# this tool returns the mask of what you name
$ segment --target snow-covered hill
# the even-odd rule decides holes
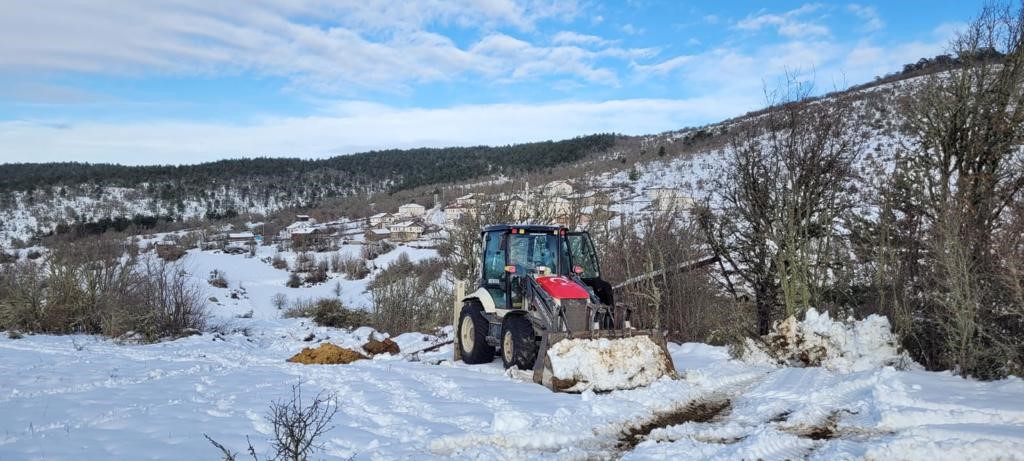
[[[474,366],[450,362],[451,345],[423,354],[413,353],[440,343],[447,338],[410,333],[395,338],[404,353],[341,365],[300,365],[284,361],[303,348],[325,341],[356,349],[374,332],[366,327],[352,331],[314,326],[304,319],[282,319],[269,298],[281,291],[293,298],[333,296],[331,284],[294,289],[283,287],[288,274],[256,258],[192,250],[182,261],[209,296],[219,299],[210,309],[220,332],[149,345],[130,345],[90,336],[31,336],[0,340],[0,460],[45,459],[213,459],[220,453],[203,438],[204,433],[237,451],[244,449],[248,435],[259,455],[266,455],[271,427],[264,419],[269,402],[287,397],[293,384],[301,383],[306,396],[323,390],[336,394],[338,411],[324,442],[326,459],[811,459],[1024,459],[1024,381],[1015,378],[985,384],[944,373],[876,368],[847,373],[819,368],[783,368],[732,361],[724,348],[698,344],[669,345],[680,380],[662,379],[647,388],[601,394],[556,394],[532,382],[526,373],[504,371],[499,362]],[[365,280],[342,284],[342,298],[349,305],[366,305]],[[377,259],[381,267],[404,252],[418,260],[433,251],[401,247]],[[209,272],[216,269],[227,273],[229,288],[215,288],[204,283]],[[245,292],[235,300],[229,293]]]

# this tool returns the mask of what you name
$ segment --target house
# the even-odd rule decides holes
[[[370,226],[378,228],[392,223],[396,220],[395,216],[389,213],[383,212],[370,216],[368,221]]]
[[[420,217],[425,215],[426,208],[424,206],[414,203],[408,203],[410,204],[401,205],[398,210],[398,215],[405,217]]]
[[[237,233],[228,233],[226,237],[226,242],[229,244],[243,244],[241,245],[255,244],[256,242],[255,235],[251,232],[239,232]]]
[[[517,195],[513,195],[507,202],[508,211],[511,213],[513,219],[517,221],[525,219],[530,214],[530,209],[528,201],[521,196]]]
[[[367,241],[376,241],[385,240],[390,238],[391,234],[390,230],[383,228],[371,228],[366,230],[365,237]]]
[[[455,199],[455,204],[465,207],[471,207],[476,205],[478,199],[480,194],[470,193]]]
[[[329,235],[324,231],[318,228],[310,227],[293,230],[291,236],[292,247],[296,249],[323,250],[328,248],[330,242]]]
[[[390,239],[394,241],[405,242],[412,241],[418,239],[424,230],[422,226],[413,221],[406,221],[394,224],[393,224],[388,227],[390,234]]]
[[[647,196],[651,201],[652,208],[658,211],[668,211],[672,210],[683,211],[688,211],[694,207],[695,201],[690,197],[683,195],[677,188],[661,187],[656,187],[645,190]]]
[[[298,214],[300,215],[296,215],[296,221],[299,222],[307,222],[313,224],[315,224],[317,221],[309,216],[310,215]]]
[[[542,194],[550,197],[559,196],[563,197],[572,194],[574,190],[573,186],[566,181],[562,180],[557,180],[549,183],[542,187]]]
[[[444,208],[445,225],[450,227],[457,223],[469,210],[467,206],[457,203]]]
[[[316,220],[307,215],[296,215],[296,221],[288,225],[281,233],[282,236],[286,238],[291,238],[292,233],[297,230],[310,228],[316,224]]]

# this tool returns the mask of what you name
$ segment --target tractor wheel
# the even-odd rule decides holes
[[[539,350],[533,326],[524,315],[506,316],[503,323],[502,334],[502,354],[503,364],[506,369],[515,366],[521,370],[532,370]]]
[[[476,303],[465,303],[462,308],[458,328],[458,345],[461,349],[462,360],[468,364],[477,364],[488,363],[493,360],[495,352],[494,347],[489,345],[486,340],[488,329],[488,322],[483,315],[483,307]]]

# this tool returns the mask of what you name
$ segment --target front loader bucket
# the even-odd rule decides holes
[[[600,330],[572,333],[556,332],[543,334],[534,368],[534,381],[556,392],[581,392],[588,390],[599,392],[643,387],[666,375],[676,379],[676,372],[663,334],[656,330]]]

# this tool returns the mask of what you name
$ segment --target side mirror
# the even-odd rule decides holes
[[[584,269],[583,267],[579,265],[575,265],[574,267],[573,265],[573,272],[578,275],[583,274],[585,270]]]

